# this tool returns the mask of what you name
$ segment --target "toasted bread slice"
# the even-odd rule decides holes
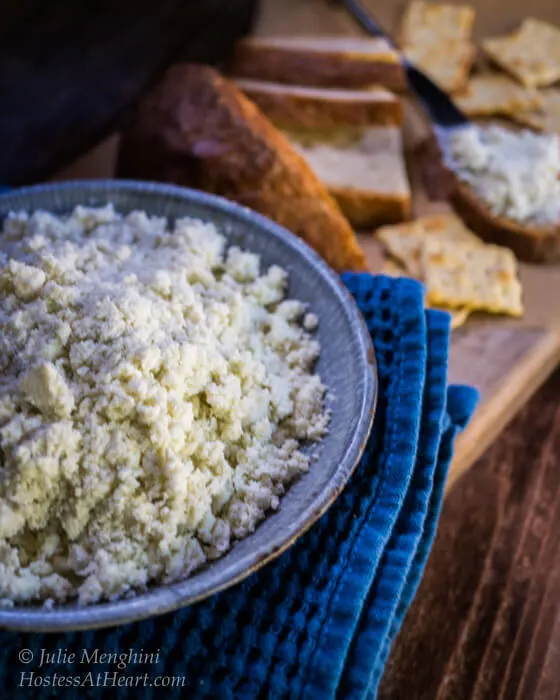
[[[289,142],[236,86],[209,67],[190,64],[179,64],[170,68],[161,81],[141,102],[122,135],[118,165],[119,176],[172,182],[222,195],[267,215],[305,240],[336,270],[362,270],[366,268],[365,257],[349,224],[328,192],[302,157],[296,153]]]
[[[422,176],[430,198],[435,200],[448,199],[457,213],[471,230],[487,242],[510,248],[520,260],[538,263],[560,261],[560,222],[556,226],[530,227],[509,219],[494,215],[467,184],[462,182],[455,173],[444,164],[441,148],[436,139],[431,137],[420,144],[414,153],[420,164]]]
[[[290,133],[290,139],[299,153],[303,156],[337,201],[344,213],[355,227],[364,228],[383,224],[400,222],[409,218],[411,209],[409,184],[403,155],[401,130],[395,127],[372,127],[365,129],[342,129],[328,134]]]
[[[298,85],[349,88],[378,85],[399,91],[406,90],[406,78],[400,55],[386,39],[342,36],[278,36],[274,37],[250,37],[240,40],[236,45],[230,72],[236,76]]]
[[[543,227],[527,226],[506,218],[495,216],[488,208],[476,195],[471,188],[460,181],[453,172],[451,176],[454,182],[451,197],[452,204],[457,212],[471,229],[487,242],[510,248],[520,260],[531,262],[552,262],[560,260],[560,223]]]
[[[241,90],[258,105],[261,110],[278,127],[288,129],[326,129],[344,126],[375,126],[401,125],[403,121],[403,112],[400,99],[390,91],[380,87],[375,87],[365,90],[349,90],[298,86],[247,79],[237,79],[236,83]]]

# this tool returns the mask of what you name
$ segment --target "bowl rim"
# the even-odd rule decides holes
[[[0,629],[43,632],[68,631],[104,628],[138,621],[166,613],[198,602],[238,583],[283,553],[317,521],[333,503],[344,488],[362,456],[373,425],[376,410],[378,391],[377,365],[371,337],[357,305],[339,277],[313,249],[286,229],[259,213],[219,196],[169,184],[129,180],[73,180],[67,182],[37,185],[0,193],[0,221],[10,210],[38,210],[43,206],[32,203],[35,197],[56,192],[83,192],[85,199],[88,195],[108,198],[117,191],[133,194],[179,199],[183,203],[199,204],[275,237],[303,259],[306,264],[314,267],[329,285],[343,310],[356,341],[364,371],[360,412],[355,421],[355,427],[343,457],[325,487],[318,492],[310,503],[282,536],[271,541],[265,549],[244,556],[225,580],[201,587],[196,585],[196,577],[189,577],[172,584],[156,584],[133,597],[79,607],[74,603],[50,609],[37,606],[0,607]]]

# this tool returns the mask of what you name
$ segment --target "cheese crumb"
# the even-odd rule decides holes
[[[271,509],[277,508],[289,482],[309,469],[310,461],[301,444],[320,440],[329,428],[324,386],[314,369],[320,348],[310,333],[318,322],[299,301],[285,299],[287,272],[274,265],[262,275],[258,256],[235,247],[225,250],[225,239],[212,224],[182,218],[173,224],[139,211],[123,216],[109,206],[101,208],[78,207],[67,218],[44,212],[9,215],[4,224],[0,262],[0,547],[0,605],[43,601],[47,607],[72,599],[82,605],[129,596],[153,583],[177,581],[228,550],[234,539],[248,536]]]

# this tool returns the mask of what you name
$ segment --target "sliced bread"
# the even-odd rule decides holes
[[[290,133],[289,137],[297,151],[303,156],[337,201],[345,215],[355,227],[362,228],[400,222],[409,218],[411,210],[410,190],[403,153],[401,129],[394,127],[372,127],[364,129],[341,129],[325,134]]]
[[[159,83],[143,99],[123,130],[118,163],[118,176],[178,183],[222,195],[267,215],[306,241],[337,271],[366,269],[365,256],[358,243],[355,234],[334,200],[303,158],[293,149],[288,141],[238,88],[210,67],[191,64],[179,64],[170,68]]]
[[[487,242],[510,248],[520,260],[528,262],[554,262],[560,260],[560,224],[540,227],[524,225],[515,221],[494,215],[468,185],[461,181],[455,173],[444,165],[441,148],[435,138],[430,137],[421,144],[416,152],[430,199],[449,199],[457,213],[469,228]]]
[[[560,223],[541,227],[524,225],[515,221],[494,215],[469,186],[460,181],[455,174],[451,172],[451,177],[454,184],[451,193],[451,201],[456,211],[470,228],[486,241],[510,248],[520,260],[531,262],[554,262],[560,260]]]
[[[236,76],[298,85],[349,88],[378,85],[399,91],[406,90],[406,78],[400,54],[383,38],[340,36],[278,36],[274,37],[250,37],[240,40],[236,45],[230,72]]]
[[[247,79],[237,79],[236,83],[241,90],[258,105],[262,112],[281,128],[325,129],[342,126],[375,126],[402,125],[403,113],[400,99],[393,93],[381,87],[360,90],[308,87]]]

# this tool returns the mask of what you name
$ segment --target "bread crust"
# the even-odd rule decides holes
[[[536,263],[547,263],[560,261],[560,222],[556,225],[541,228],[525,226],[518,222],[494,215],[467,185],[462,182],[455,173],[444,164],[441,149],[435,137],[429,137],[417,151],[431,199],[449,199],[455,210],[469,228],[485,241],[510,248],[520,260]]]
[[[394,224],[409,220],[411,216],[411,202],[409,196],[358,190],[357,189],[331,186],[329,190],[331,194],[336,200],[344,214],[356,228],[373,228],[386,224]]]
[[[348,88],[378,85],[397,91],[406,91],[407,85],[404,67],[397,51],[389,51],[385,54],[372,55],[365,53],[334,50],[327,52],[319,52],[306,49],[302,47],[286,49],[245,38],[236,44],[230,72],[236,76],[292,84],[312,86]]]
[[[336,270],[366,270],[365,256],[350,225],[326,189],[301,156],[295,152],[288,141],[235,86],[210,67],[192,64],[178,64],[168,70],[159,84],[145,96],[123,131],[118,162],[119,176],[171,182],[222,195],[265,214],[298,235],[319,253]]]
[[[520,260],[528,262],[555,262],[560,260],[560,224],[545,228],[527,227],[514,221],[493,215],[480,201],[469,187],[464,184],[453,174],[455,182],[451,195],[452,204],[457,212],[471,229],[486,241],[510,248]]]
[[[260,89],[256,82],[240,80],[238,86],[261,110],[267,116],[278,126],[285,129],[295,128],[302,129],[327,129],[345,126],[400,126],[403,122],[403,112],[400,99],[391,96],[387,99],[366,99],[358,97],[354,99],[329,99],[328,96],[295,94],[288,91],[272,92]]]

